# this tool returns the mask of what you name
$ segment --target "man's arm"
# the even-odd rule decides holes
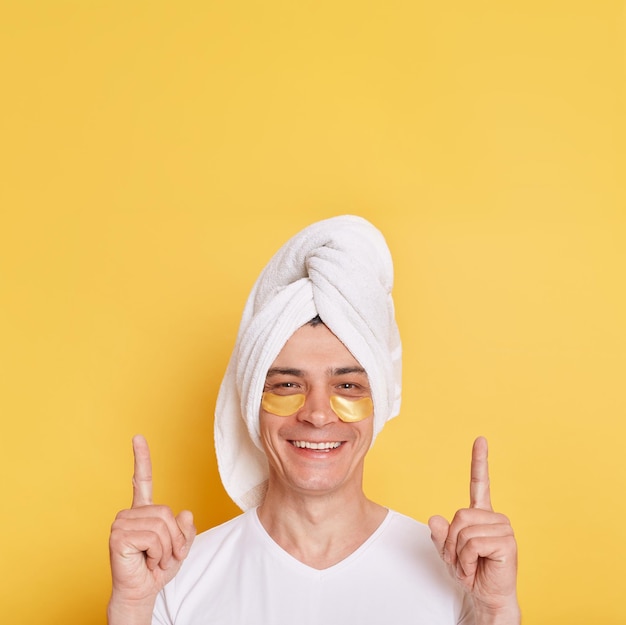
[[[516,591],[517,565],[517,547],[512,527],[507,517],[493,511],[490,496],[487,441],[481,437],[474,442],[472,453],[469,508],[458,510],[450,524],[442,516],[434,516],[429,521],[433,542],[452,575],[472,597],[477,625],[518,625],[521,621],[520,612]]]
[[[152,469],[148,444],[142,436],[134,436],[133,441],[134,465],[132,505],[130,509],[119,512],[112,526],[109,545],[112,577],[112,593],[108,608],[108,625],[150,625],[154,606],[158,593],[176,574],[188,553],[196,533],[191,512],[183,511],[176,517],[168,507],[152,504]]]

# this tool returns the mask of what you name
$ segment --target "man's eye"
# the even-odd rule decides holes
[[[277,382],[266,385],[264,390],[279,394],[288,393],[291,391],[299,390],[301,388],[299,384],[294,382],[284,381],[286,382]]]
[[[335,385],[336,393],[344,397],[351,398],[357,398],[369,396],[370,392],[368,387],[358,382],[343,382]]]

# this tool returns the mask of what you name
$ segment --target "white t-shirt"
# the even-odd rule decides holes
[[[153,625],[311,625],[470,625],[474,622],[468,600],[464,602],[464,593],[450,578],[432,544],[428,527],[392,510],[372,536],[347,558],[325,570],[318,570],[301,563],[275,543],[263,527],[254,509],[197,536],[187,559],[176,576],[158,596],[153,617]]]

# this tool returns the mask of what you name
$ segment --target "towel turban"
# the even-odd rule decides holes
[[[280,248],[260,274],[245,305],[236,343],[220,388],[216,406],[215,441],[219,470],[224,487],[235,503],[244,510],[259,505],[264,497],[268,476],[268,464],[260,441],[259,412],[266,373],[291,335],[317,315],[348,349],[368,374],[374,408],[374,439],[387,420],[397,415],[400,407],[401,383],[401,345],[392,301],[393,267],[390,252],[380,231],[363,218],[348,215],[331,218],[312,224],[295,235]]]

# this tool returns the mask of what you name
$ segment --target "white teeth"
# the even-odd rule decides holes
[[[320,443],[305,441],[292,441],[293,445],[299,448],[303,448],[317,450],[329,450],[338,448],[341,444],[341,442],[318,442]]]

